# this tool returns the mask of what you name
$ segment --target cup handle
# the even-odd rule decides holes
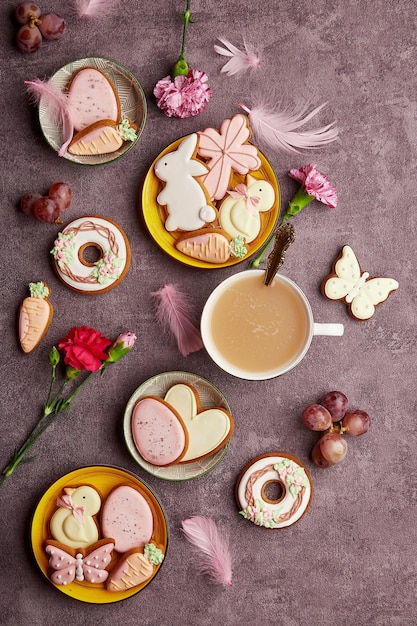
[[[344,332],[344,328],[343,324],[333,323],[317,323],[313,322],[313,335],[332,336],[342,336]]]

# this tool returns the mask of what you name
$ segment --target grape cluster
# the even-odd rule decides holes
[[[348,398],[341,391],[330,391],[318,403],[307,406],[301,416],[303,424],[309,429],[323,433],[314,446],[312,452],[312,460],[318,467],[327,468],[340,462],[345,458],[347,451],[347,444],[342,434],[359,436],[368,432],[370,425],[370,417],[365,411],[358,409],[348,410]]]
[[[15,16],[17,21],[20,26],[16,36],[16,42],[19,49],[25,53],[34,53],[40,46],[43,39],[51,41],[60,39],[64,32],[66,27],[65,20],[59,15],[55,13],[48,13],[42,14],[41,8],[37,5],[31,2],[22,2],[15,8]]]
[[[71,203],[72,197],[72,189],[67,183],[59,182],[52,185],[49,190],[47,195],[43,196],[39,193],[29,193],[24,195],[20,200],[20,208],[25,214],[44,222],[53,223],[57,223],[60,215],[67,210]]]

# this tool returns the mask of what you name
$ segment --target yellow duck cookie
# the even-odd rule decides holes
[[[50,520],[50,529],[52,537],[57,541],[71,548],[85,548],[98,541],[98,530],[97,525],[93,517],[99,510],[101,506],[101,499],[99,493],[92,487],[87,485],[83,485],[76,488],[64,488],[64,495],[57,498],[57,506],[59,507]]]

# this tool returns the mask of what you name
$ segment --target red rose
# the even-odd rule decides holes
[[[86,326],[71,328],[67,336],[58,342],[58,349],[64,353],[64,362],[78,370],[86,370],[91,372],[95,372],[99,370],[103,361],[107,361],[108,355],[105,351],[113,342],[105,337],[100,332]]]

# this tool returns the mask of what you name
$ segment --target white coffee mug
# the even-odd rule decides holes
[[[210,295],[203,309],[201,320],[201,334],[204,345],[209,355],[218,366],[233,376],[247,380],[265,380],[279,376],[293,369],[305,356],[310,346],[313,336],[320,335],[342,336],[344,331],[343,324],[323,324],[315,323],[309,301],[297,284],[283,274],[277,274],[270,286],[264,285],[264,269],[242,271],[231,276],[218,285]]]

